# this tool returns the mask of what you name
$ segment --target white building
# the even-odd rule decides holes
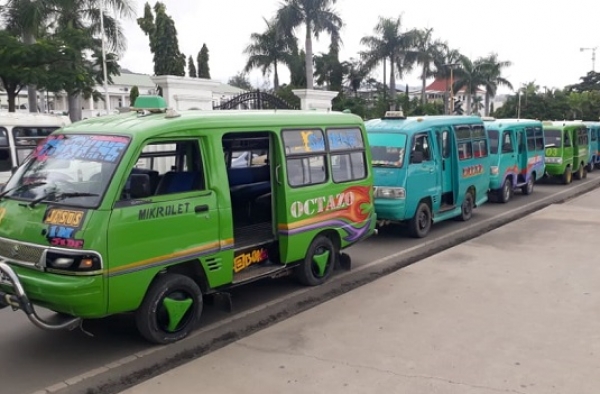
[[[151,75],[132,73],[124,69],[119,76],[112,76],[113,84],[107,85],[111,111],[116,111],[130,106],[130,90],[137,85],[140,95],[149,94],[156,94],[157,85]],[[244,90],[216,81],[197,78],[175,77],[181,79],[182,84],[197,85],[203,89],[209,87],[210,91],[202,90],[202,96],[209,95],[208,100],[215,106],[244,92]],[[39,112],[68,112],[68,107],[66,94],[39,92]],[[82,118],[86,118],[103,115],[106,110],[104,99],[105,93],[103,85],[99,85],[95,88],[102,96],[102,100],[95,101],[91,98],[82,100]],[[26,112],[28,107],[27,91],[26,87],[18,94],[16,105],[18,111]],[[0,91],[0,111],[8,111],[8,104],[5,92]]]

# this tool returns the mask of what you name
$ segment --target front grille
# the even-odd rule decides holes
[[[12,261],[34,264],[40,261],[42,254],[45,249],[44,247],[36,246],[0,238],[0,256],[10,261]]]

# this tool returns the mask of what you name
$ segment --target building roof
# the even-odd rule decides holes
[[[437,78],[432,82],[425,88],[426,92],[445,92],[450,85],[450,81],[449,78]],[[463,88],[458,91],[455,91],[455,93],[465,93],[465,89]],[[485,91],[481,89],[478,88],[478,92],[485,93]]]

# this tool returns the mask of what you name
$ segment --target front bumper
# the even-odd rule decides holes
[[[26,293],[22,284],[18,276],[12,268],[5,260],[0,260],[0,272],[9,284],[4,284],[12,287],[14,294],[8,293],[0,290],[0,309],[9,306],[16,310],[22,310],[33,324],[41,329],[50,330],[71,330],[78,327],[81,323],[82,319],[78,317],[64,317],[61,321],[51,322],[43,319],[37,314],[33,305]]]
[[[378,222],[393,221],[402,221],[406,219],[406,199],[391,199],[377,198],[374,202],[375,211],[377,216]]]

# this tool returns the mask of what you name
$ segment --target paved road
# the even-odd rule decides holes
[[[32,326],[21,312],[17,313],[5,309],[0,312],[0,381],[1,393],[27,394],[55,385],[54,390],[65,386],[65,382],[75,385],[83,377],[77,376],[92,371],[91,375],[107,371],[106,365],[128,357],[141,356],[146,350],[154,351],[155,356],[165,349],[150,346],[139,338],[130,315],[85,323],[84,328],[95,335],[91,337],[80,331],[55,333],[42,331]],[[213,307],[205,308],[203,336],[215,335],[213,342],[223,341],[223,332],[218,326],[230,325],[233,317],[256,311],[258,307],[271,304],[296,293],[302,293],[303,301],[296,300],[295,306],[303,302],[308,305],[320,301],[314,299],[315,290],[308,292],[286,277],[275,281],[264,281],[237,290],[232,294],[235,308],[233,316]],[[577,182],[568,187],[560,185],[537,185],[533,195],[523,196],[516,194],[514,199],[506,205],[489,203],[477,210],[472,220],[466,224],[452,221],[436,225],[427,239],[427,243],[434,246],[453,233],[506,215],[507,211],[521,210],[524,205],[533,206],[533,202],[545,200],[557,194],[567,197],[566,190],[573,190],[583,184],[599,184],[600,173],[593,173],[584,181]],[[400,227],[388,227],[376,236],[349,250],[353,263],[353,272],[369,266],[382,265],[387,260],[400,259],[399,253],[421,245],[426,241],[408,238]],[[254,321],[252,329],[270,324],[276,317],[266,315],[268,319]],[[156,371],[146,370],[138,373],[138,378],[153,375]],[[207,349],[195,349],[184,356],[190,358]],[[170,350],[178,347],[183,351],[188,344],[171,345]],[[228,341],[245,334],[242,332],[231,336]],[[345,292],[340,282],[338,292]],[[125,370],[127,366],[115,368]]]

